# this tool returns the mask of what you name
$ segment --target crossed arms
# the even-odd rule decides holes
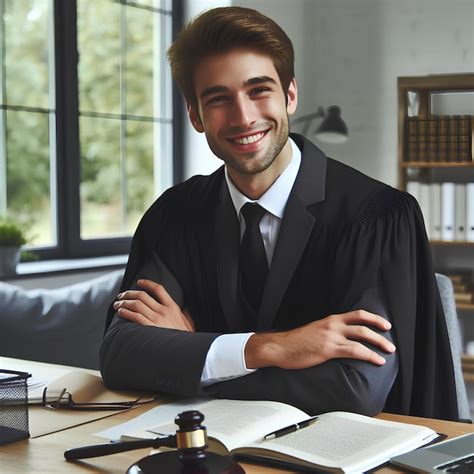
[[[258,370],[252,374],[211,385],[203,390],[214,396],[224,398],[263,399],[276,400],[292,404],[310,413],[338,410],[345,410],[371,414],[381,411],[397,374],[398,364],[387,315],[381,296],[375,288],[360,297],[359,306],[370,310],[355,309],[343,314],[336,314],[287,331],[252,334],[245,347],[245,365]],[[207,352],[219,333],[196,332],[192,315],[180,306],[168,293],[165,287],[149,279],[140,279],[137,288],[122,292],[113,306],[117,313],[106,335],[101,352],[102,371],[105,382],[112,387],[156,390],[177,395],[192,396],[202,393],[201,376]]]

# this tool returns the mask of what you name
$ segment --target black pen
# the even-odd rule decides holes
[[[306,420],[283,428],[268,434],[264,436],[264,440],[269,440],[284,436],[285,435],[290,433],[295,432],[301,429],[309,426],[315,423],[319,419],[317,415]]]

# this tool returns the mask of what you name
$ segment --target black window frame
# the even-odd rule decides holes
[[[54,45],[56,97],[56,143],[49,144],[56,147],[56,188],[57,245],[50,247],[36,247],[32,249],[40,260],[80,258],[128,254],[132,236],[110,238],[80,239],[80,174],[81,168],[79,124],[78,65],[79,56],[77,42],[77,0],[53,0]],[[181,133],[184,116],[183,100],[177,86],[172,82],[172,150],[173,184],[183,181],[184,171],[182,134]],[[172,36],[173,40],[183,24],[183,0],[171,0]],[[121,0],[117,2],[129,6],[135,6],[141,2]]]

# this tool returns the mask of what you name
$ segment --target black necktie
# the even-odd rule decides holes
[[[241,287],[242,295],[250,306],[257,312],[259,308],[264,286],[268,272],[268,265],[264,245],[259,226],[260,221],[265,213],[265,210],[257,204],[247,203],[242,207],[242,213],[245,219],[246,229],[241,243],[240,252],[240,267]]]

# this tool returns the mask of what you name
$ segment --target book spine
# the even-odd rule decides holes
[[[415,117],[409,117],[407,120],[407,130],[406,128],[407,137],[406,160],[410,162],[414,162],[418,160],[418,119]]]
[[[455,202],[455,184],[446,182],[441,184],[441,234],[442,240],[447,241],[454,241],[454,222],[455,208],[454,210]]]
[[[428,161],[428,141],[427,143],[428,135],[428,119],[418,119],[417,142],[418,151],[417,158],[418,161],[424,162]]]
[[[431,227],[430,231],[431,239],[434,240],[441,240],[441,185],[438,183],[430,183],[430,223]]]
[[[468,115],[464,115],[459,117],[459,138],[458,142],[459,146],[459,162],[468,162],[472,161],[472,156],[471,152],[472,144],[471,142],[472,138],[472,133],[471,123],[472,117]]]
[[[474,242],[474,183],[468,183],[466,186],[466,240],[470,242]]]
[[[438,119],[438,124],[437,145],[438,161],[444,162],[448,161],[448,116],[440,116]]]
[[[459,157],[458,148],[459,125],[459,121],[458,116],[450,116],[448,119],[448,125],[447,146],[448,150],[447,155],[447,161],[452,162],[457,162]]]
[[[466,186],[463,184],[456,184],[455,189],[455,241],[466,241]]]
[[[429,239],[434,240],[431,234],[430,211],[430,185],[425,183],[420,183],[419,190],[419,195],[420,197],[419,202],[422,213],[424,218],[425,228]]]
[[[437,143],[438,137],[438,120],[435,116],[434,118],[427,119],[427,161],[434,162],[438,161]]]

